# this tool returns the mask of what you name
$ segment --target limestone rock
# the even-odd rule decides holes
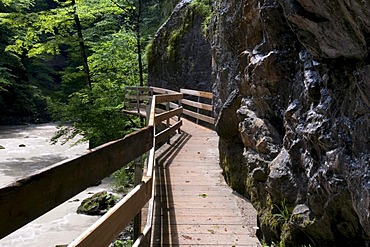
[[[268,243],[283,243],[288,246],[367,246],[370,242],[370,91],[370,64],[369,60],[370,28],[370,2],[361,0],[341,0],[337,1],[321,0],[215,0],[213,6],[214,13],[208,34],[209,42],[200,33],[201,17],[189,9],[191,0],[182,0],[177,6],[169,19],[156,34],[149,59],[149,81],[153,85],[175,89],[187,87],[203,90],[203,81],[207,91],[212,80],[213,101],[216,120],[216,130],[219,135],[220,164],[224,172],[225,179],[232,188],[249,198],[258,212],[261,233],[259,237]],[[282,210],[284,214],[283,220],[275,220]],[[192,80],[195,84],[189,85]]]
[[[216,128],[220,136],[220,157],[226,180],[234,188],[251,199],[259,214],[261,237],[268,242],[283,242],[288,245],[312,245],[319,246],[368,245],[370,240],[370,149],[370,66],[369,62],[370,2],[358,0],[335,1],[323,0],[276,0],[260,1],[216,0],[214,6],[215,16],[210,30],[212,47],[215,115],[218,116]],[[282,222],[275,222],[272,215],[278,213],[275,205],[281,205],[284,200],[289,218]],[[240,134],[234,133],[237,127]]]

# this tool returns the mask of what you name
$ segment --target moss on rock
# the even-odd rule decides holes
[[[84,199],[81,204],[77,209],[77,213],[81,214],[92,215],[103,215],[119,201],[118,197],[106,191],[102,191],[95,194],[91,197]]]

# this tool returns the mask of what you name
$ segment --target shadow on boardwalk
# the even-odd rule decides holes
[[[171,145],[165,150],[157,157],[156,176],[157,180],[156,189],[155,205],[157,205],[155,211],[155,215],[158,216],[154,218],[154,230],[153,234],[154,238],[154,246],[172,245],[170,244],[178,245],[177,227],[176,224],[176,214],[170,214],[171,207],[173,210],[173,205],[170,205],[169,202],[173,202],[173,196],[171,188],[170,190],[171,180],[170,173],[169,171],[171,163],[187,142],[191,137],[191,135],[183,131],[182,131],[179,138]],[[168,234],[163,234],[172,232],[171,239]]]
[[[153,246],[193,246],[197,245],[206,246],[261,246],[255,235],[255,228],[257,224],[256,213],[249,202],[235,193],[225,183],[219,163],[218,146],[218,138],[215,132],[183,119],[182,133],[173,138],[172,144],[166,144],[157,151],[156,186],[155,200],[156,204],[154,219]]]

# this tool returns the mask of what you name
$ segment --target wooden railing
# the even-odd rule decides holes
[[[212,127],[215,123],[215,120],[213,116],[213,94],[210,92],[201,91],[186,89],[180,89],[180,93],[184,94],[184,98],[182,101],[183,110],[183,114],[190,117],[194,119],[197,124],[202,121],[211,125]],[[125,102],[124,104],[125,108],[125,112],[132,114],[144,116],[144,115],[149,116],[148,108],[145,104],[149,97],[155,94],[173,94],[178,92],[172,90],[155,87],[125,87]],[[175,109],[181,106],[171,102],[166,103],[166,109]],[[157,109],[158,112],[161,112],[161,109]]]
[[[0,239],[74,196],[88,187],[103,179],[130,162],[148,151],[153,147],[154,127],[149,126],[139,131],[133,133],[120,140],[114,141],[100,146],[89,153],[74,159],[61,162],[46,168],[27,177],[19,180],[0,189]],[[150,193],[151,187],[150,180],[140,185],[142,194]],[[132,197],[132,193],[124,199]]]
[[[190,109],[184,109],[183,112],[184,115],[187,115],[196,119],[196,123],[199,124],[199,120],[203,121],[212,125],[214,125],[215,121],[213,117],[212,118],[213,112],[213,104],[212,106],[213,94],[210,92],[200,91],[185,89],[180,89],[180,92],[184,94],[184,98],[182,101],[183,106],[189,106],[196,109],[197,110],[193,111]],[[196,101],[190,99],[186,99],[186,95],[188,95],[196,98]],[[205,100],[209,102],[207,105],[207,103],[203,103],[202,101],[206,101]],[[207,114],[203,114],[204,111]]]
[[[148,108],[150,99],[153,95],[153,88],[149,87],[143,87],[127,86],[124,90],[124,100],[123,98],[124,106],[124,110],[122,111],[132,114],[140,116],[145,116],[149,115],[149,110]]]
[[[108,246],[130,222],[133,218],[139,214],[145,205],[149,202],[148,210],[147,223],[143,231],[132,246],[149,246],[151,234],[154,193],[155,175],[154,171],[155,161],[155,150],[156,144],[164,140],[168,140],[173,133],[181,127],[182,123],[180,116],[182,112],[182,107],[178,107],[177,109],[169,110],[156,115],[156,105],[164,103],[168,103],[177,101],[179,106],[183,96],[181,93],[172,93],[163,95],[153,95],[151,99],[148,124],[148,128],[152,130],[153,135],[151,141],[151,148],[149,152],[148,160],[142,182],[138,185],[125,197],[116,205],[111,209],[101,218],[68,246],[90,247],[91,246]],[[157,131],[157,126],[163,122],[166,122],[166,128],[161,131]],[[170,125],[170,118],[178,117],[174,124]],[[143,89],[138,87],[138,91]],[[138,94],[140,98],[144,98]],[[141,141],[149,141],[144,139]]]
[[[149,151],[143,179],[132,191],[68,246],[108,246],[141,211],[145,205],[148,205],[147,223],[133,246],[149,246],[151,236],[155,175],[154,171],[155,161],[155,149],[157,144],[170,138],[182,126],[181,114],[186,114],[203,121],[213,123],[212,118],[197,112],[184,111],[182,107],[183,93],[211,99],[212,93],[181,89],[181,93],[170,90],[152,87],[148,88],[142,87],[126,87],[125,106],[136,107],[140,116],[140,108],[145,110],[148,126],[127,136],[122,139],[105,144],[94,149],[90,152],[77,158],[58,163],[17,181],[4,187],[0,188],[0,238],[4,237],[64,202],[85,189],[101,180]],[[212,106],[199,102],[193,102],[189,100],[184,100],[184,104],[203,110],[212,111]]]
[[[141,182],[135,188],[88,229],[71,243],[67,246],[108,246],[125,228],[150,200],[147,224],[134,246],[148,246],[150,238],[152,204],[154,193],[154,173],[155,147],[158,142],[169,139],[174,132],[179,129],[182,123],[180,116],[182,112],[181,107],[158,114],[155,113],[155,105],[177,101],[177,105],[181,105],[182,93],[176,93],[164,95],[156,95],[149,99],[151,103],[149,122],[148,126],[121,139],[103,145],[80,157],[58,163],[4,187],[0,188],[0,238],[4,237],[64,202],[85,189],[101,180],[149,151],[148,161],[145,174]],[[164,130],[158,132],[156,126],[162,122],[166,122]],[[177,115],[177,120],[170,123],[169,119]]]

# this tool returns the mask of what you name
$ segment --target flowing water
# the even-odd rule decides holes
[[[56,129],[56,124],[44,124],[40,125],[0,126],[0,188],[21,178],[27,176],[40,169],[63,160],[75,157],[85,153],[88,147],[87,143],[71,146],[75,140],[64,145],[59,144],[53,145],[50,143],[50,139]],[[4,238],[0,240],[0,247],[29,247],[34,246],[41,247],[45,246],[50,247],[60,244],[68,244],[97,220],[98,216],[92,216],[80,215],[75,212],[83,199],[90,196],[93,193],[104,190],[110,190],[110,183],[109,178],[104,180],[100,186],[89,188],[49,212]]]

